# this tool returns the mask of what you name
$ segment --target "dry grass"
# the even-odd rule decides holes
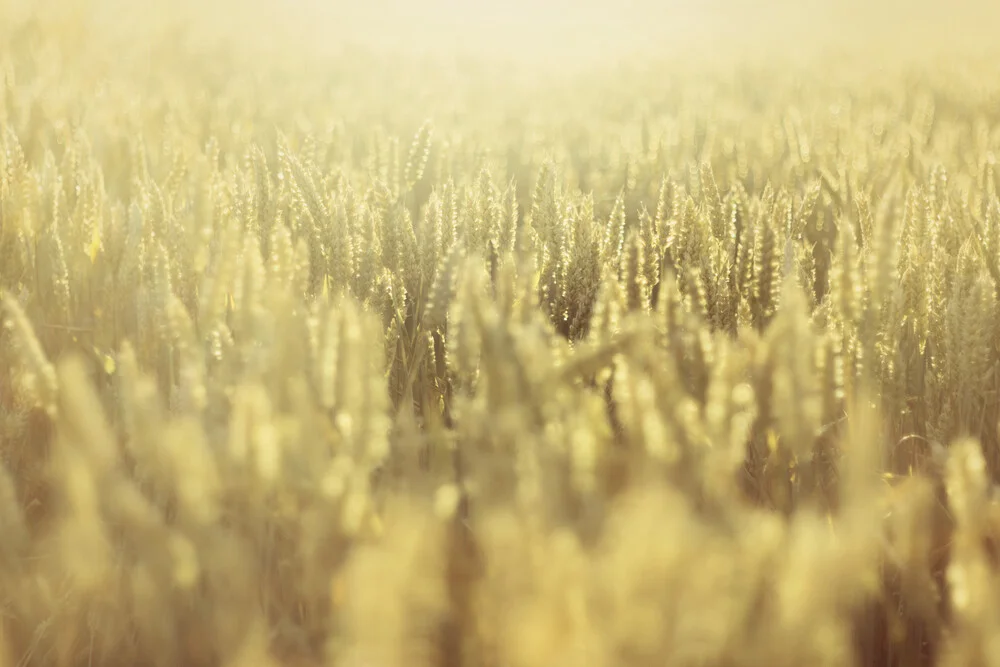
[[[0,271],[4,323],[0,339],[0,665],[298,665],[486,667],[1000,665],[1000,299],[1000,120],[996,65],[967,62],[900,71],[826,62],[821,69],[746,66],[738,72],[647,64],[575,78],[550,79],[469,63],[436,70],[359,53],[307,67],[289,50],[226,51],[171,29],[98,39],[65,2],[62,10],[0,23]]]

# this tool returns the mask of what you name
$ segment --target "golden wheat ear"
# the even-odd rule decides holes
[[[3,308],[3,317],[4,327],[11,332],[11,340],[21,360],[20,376],[21,386],[30,403],[43,409],[52,417],[56,415],[58,408],[58,379],[54,368],[48,359],[27,316],[16,298],[5,290],[0,296],[0,302]]]

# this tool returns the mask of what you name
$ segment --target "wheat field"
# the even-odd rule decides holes
[[[937,54],[900,38],[889,54],[726,60],[709,45],[697,58],[649,52],[596,64],[567,49],[562,68],[354,46],[336,47],[250,2],[242,9],[86,0],[3,1],[0,16],[0,666],[691,667],[1000,666],[1000,108],[1000,60],[981,54]]]

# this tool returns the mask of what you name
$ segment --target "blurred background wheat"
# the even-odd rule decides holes
[[[993,4],[785,3],[455,3],[129,3],[119,0],[3,0],[0,15],[0,666],[155,665],[304,665],[481,667],[1000,665],[1000,298],[1000,72],[989,35],[1000,14]]]

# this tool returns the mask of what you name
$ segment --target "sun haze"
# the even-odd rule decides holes
[[[987,51],[994,42],[994,26],[1000,25],[1000,3],[984,0],[957,0],[947,3],[930,0],[640,0],[507,0],[503,2],[480,0],[329,0],[151,0],[141,3],[118,0],[4,0],[15,9],[61,13],[71,6],[88,26],[134,37],[169,25],[197,33],[207,40],[244,49],[262,45],[317,55],[341,52],[347,46],[411,57],[418,55],[467,57],[533,64],[536,68],[586,66],[637,57],[716,58],[795,58],[835,52],[869,52],[874,57],[931,57],[938,53]]]
[[[640,0],[508,0],[504,2],[473,0],[376,0],[354,3],[295,0],[283,4],[292,16],[300,12],[318,35],[405,52],[448,52],[545,62],[580,60],[592,62],[638,54],[715,53],[777,52],[781,51],[816,52],[824,49],[865,48],[895,50],[907,41],[932,50],[960,47],[970,49],[987,46],[993,36],[992,26],[1000,24],[1000,3],[984,0],[959,0],[955,2],[876,0]]]

